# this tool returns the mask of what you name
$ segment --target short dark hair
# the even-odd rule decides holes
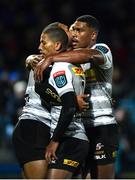
[[[54,22],[50,24],[45,27],[42,32],[44,33],[44,31],[48,30],[46,29],[54,28],[58,28],[60,23],[61,22]]]
[[[62,29],[58,27],[51,27],[53,28],[48,28],[45,30],[44,28],[43,33],[46,33],[52,41],[57,42],[57,41],[61,42],[62,46],[62,50],[61,48],[62,51],[66,49],[68,44],[68,37],[65,31]]]
[[[94,16],[90,15],[83,15],[79,17],[75,20],[78,21],[84,22],[88,24],[88,26],[93,28],[97,31],[99,31],[100,27],[100,23],[99,22]]]

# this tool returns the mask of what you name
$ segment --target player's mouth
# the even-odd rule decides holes
[[[44,56],[45,56],[45,51],[44,53],[41,49],[40,52],[40,54]]]
[[[72,44],[73,48],[75,46],[77,46],[78,42],[78,40],[74,39],[72,40]]]

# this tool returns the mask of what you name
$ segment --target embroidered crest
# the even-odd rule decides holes
[[[94,48],[104,53],[105,54],[110,50],[104,46],[96,46],[96,48]]]
[[[53,74],[53,75],[55,83],[58,88],[60,88],[64,87],[67,83],[67,79],[65,73],[65,71],[59,71]]]

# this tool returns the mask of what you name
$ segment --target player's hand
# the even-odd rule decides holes
[[[79,111],[83,111],[87,109],[89,109],[89,102],[86,100],[88,99],[90,95],[88,94],[81,94],[83,95],[78,95],[77,98],[78,105],[79,107]]]
[[[49,68],[49,66],[52,62],[51,61],[51,57],[47,57],[49,58],[43,59],[37,64],[37,65],[34,70],[34,76],[35,80],[39,81],[39,82],[43,80],[43,72],[48,66]]]
[[[52,161],[58,160],[57,159],[56,153],[55,155],[57,149],[59,145],[59,142],[50,141],[49,145],[47,147],[45,155],[45,158],[48,162],[49,163]]]
[[[39,62],[43,59],[43,55],[39,54],[41,55],[32,55],[28,56],[28,58],[26,60],[26,67],[29,67],[34,70],[34,69],[38,63]]]

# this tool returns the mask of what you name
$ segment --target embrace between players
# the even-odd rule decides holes
[[[26,102],[13,133],[13,143],[16,155],[22,169],[24,178],[35,179],[61,179],[78,177],[75,175],[80,174],[80,178],[86,178],[87,174],[90,173],[91,178],[100,179],[109,179],[115,177],[115,162],[118,143],[117,123],[113,114],[111,93],[112,91],[112,78],[113,68],[112,55],[108,46],[103,43],[96,43],[99,30],[99,23],[97,19],[90,15],[83,15],[78,18],[69,28],[64,24],[57,22],[51,24],[44,28],[41,35],[39,49],[41,54],[29,56],[26,61],[26,66],[31,67],[26,93]]]

